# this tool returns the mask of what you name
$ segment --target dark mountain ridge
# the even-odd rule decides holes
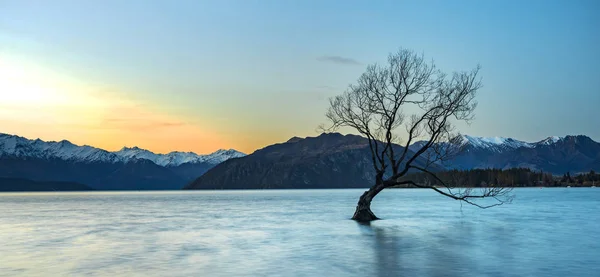
[[[367,139],[363,137],[354,135],[344,135],[337,133],[325,133],[317,137],[293,138],[284,143],[275,144],[256,151],[250,155],[226,161],[218,165],[184,188],[189,189],[265,189],[330,188],[362,188],[369,187],[374,179],[374,172]],[[422,165],[424,160],[419,158],[415,163]],[[440,170],[444,168],[435,167],[431,170]],[[400,152],[402,146],[396,146]]]

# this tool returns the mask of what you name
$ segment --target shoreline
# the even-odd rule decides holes
[[[8,191],[0,191],[0,194],[37,194],[44,193],[48,194],[61,193],[71,193],[75,194],[82,193],[104,194],[131,193],[135,192],[144,193],[168,193],[191,192],[255,192],[278,191],[289,191],[334,190],[367,190],[370,188],[366,187],[364,188],[314,188],[274,189],[190,189],[168,190],[80,190],[58,191],[60,190],[52,191],[18,191],[14,190]],[[598,188],[594,186],[560,186],[544,187],[540,186],[533,187],[531,186],[527,187],[513,187],[513,189],[550,189],[567,188],[571,189],[584,188]],[[399,189],[422,190],[429,190],[429,188],[400,187],[396,188],[392,188],[394,190]],[[476,189],[481,188],[489,188],[487,187],[455,187],[452,189],[465,189],[472,188]]]

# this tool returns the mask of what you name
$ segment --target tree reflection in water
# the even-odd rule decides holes
[[[495,233],[483,234],[477,234],[477,227],[474,223],[465,221],[456,221],[444,226],[440,231],[434,233],[425,231],[421,233],[402,227],[381,226],[366,223],[359,226],[365,230],[364,234],[374,239],[371,243],[376,271],[376,276],[446,276],[450,277],[459,276],[472,276],[472,274],[483,274],[487,276],[510,276],[511,267],[516,266],[511,249],[515,247],[512,237],[514,233],[507,228],[501,227],[494,228]],[[485,239],[487,243],[486,248],[474,247],[475,238]],[[500,265],[495,262],[500,255],[504,261],[511,264]]]

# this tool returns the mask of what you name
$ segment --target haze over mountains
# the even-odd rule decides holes
[[[98,190],[129,189],[135,190],[158,189],[178,189],[216,165],[228,159],[245,156],[240,152],[232,149],[226,150],[220,150],[208,155],[200,155],[190,152],[173,152],[166,154],[156,154],[149,151],[135,147],[112,152],[89,146],[81,146],[75,145],[65,140],[58,142],[47,142],[39,139],[33,140],[13,135],[0,134],[0,177],[15,178],[23,178],[38,181],[57,181],[82,183]]]

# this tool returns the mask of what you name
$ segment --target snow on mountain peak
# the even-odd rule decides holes
[[[541,145],[551,145],[561,141],[565,139],[565,136],[550,136],[545,139],[538,142],[531,143],[517,140],[511,138],[499,137],[478,137],[466,135],[462,135],[463,144],[467,144],[467,143],[479,148],[487,148],[491,147],[500,146],[514,148],[525,147],[532,148]]]
[[[142,149],[136,146],[132,147],[123,147],[120,151],[111,152],[101,149],[85,145],[81,146],[76,145],[66,140],[58,142],[52,141],[47,142],[39,139],[31,140],[22,137],[0,133],[0,156],[7,156],[28,157],[69,160],[80,162],[128,162],[143,159],[149,160],[161,166],[178,166],[185,163],[199,163],[203,162],[213,164],[217,164],[231,158],[243,157],[245,154],[232,149],[220,149],[211,154],[205,155],[199,155],[192,152],[173,152],[166,154],[156,154],[148,150]]]
[[[201,155],[191,152],[184,152],[174,151],[167,154],[157,154],[147,150],[136,147],[124,147],[124,148],[114,153],[121,157],[127,161],[134,159],[147,159],[161,166],[178,166],[185,163],[199,163],[204,162],[212,164],[217,164],[231,158],[235,158],[245,156],[245,154],[232,149],[227,150],[221,149],[207,155]]]
[[[571,136],[550,136],[543,140],[536,142],[531,143],[523,141],[516,140],[512,138],[502,137],[482,137],[466,135],[461,135],[459,138],[459,143],[463,146],[470,146],[476,148],[483,149],[487,149],[498,152],[509,149],[516,149],[522,147],[531,148],[535,148],[539,146],[547,145],[551,145],[560,142]],[[411,149],[417,149],[421,147],[426,141],[420,141],[410,145]]]
[[[54,158],[66,160],[71,160],[83,162],[105,161],[114,162],[120,161],[119,157],[107,151],[89,146],[77,146],[66,140],[45,142],[39,139],[31,140],[15,135],[0,134],[0,156],[34,157],[39,158]]]
[[[556,143],[565,138],[566,137],[553,136],[551,136],[537,143],[539,144],[546,145],[550,145]]]
[[[466,135],[462,135],[463,144],[469,144],[475,147],[480,148],[490,148],[497,149],[498,147],[511,148],[515,149],[521,147],[533,147],[533,144],[522,141],[516,140],[511,138],[501,137],[479,137]]]
[[[243,153],[233,149],[219,149],[213,153],[205,156],[206,160],[205,161],[213,163],[220,163],[226,160],[233,158],[238,158],[247,155]]]

